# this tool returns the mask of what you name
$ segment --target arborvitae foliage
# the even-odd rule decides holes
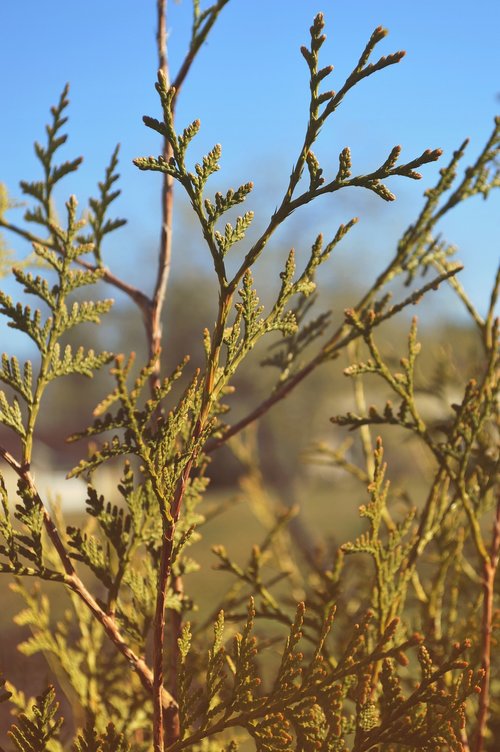
[[[172,84],[166,62],[165,5],[158,2],[159,118],[144,117],[144,124],[163,138],[159,156],[137,157],[137,168],[163,175],[163,229],[155,291],[149,295],[115,276],[102,262],[106,236],[125,223],[107,215],[117,195],[118,147],[87,210],[80,214],[75,197],[69,197],[61,224],[53,202],[53,187],[80,167],[80,158],[56,164],[57,153],[66,140],[67,86],[52,113],[45,146],[35,145],[43,177],[19,184],[29,202],[23,227],[6,218],[13,204],[3,186],[0,195],[0,225],[31,242],[37,265],[13,265],[12,275],[25,293],[38,299],[35,309],[0,292],[0,309],[10,326],[30,337],[39,355],[34,362],[4,353],[1,367],[0,422],[14,435],[16,450],[0,446],[0,455],[17,477],[17,498],[11,498],[1,477],[0,568],[26,605],[14,621],[32,632],[18,644],[24,655],[43,654],[70,708],[65,727],[52,686],[30,700],[12,685],[1,683],[0,701],[12,703],[16,717],[8,733],[11,751],[124,752],[128,750],[235,752],[244,740],[261,752],[322,750],[332,752],[447,750],[473,752],[496,749],[495,730],[499,727],[498,590],[495,577],[500,556],[500,510],[498,491],[498,332],[495,317],[500,273],[497,277],[485,317],[476,311],[459,282],[449,246],[434,230],[441,217],[467,199],[497,187],[500,120],[477,160],[460,173],[466,142],[442,169],[436,186],[427,190],[419,216],[403,234],[392,257],[336,328],[329,312],[314,313],[319,270],[357,221],[349,218],[329,240],[316,231],[304,264],[289,251],[272,305],[262,306],[252,273],[274,232],[304,205],[348,187],[367,189],[388,202],[396,198],[386,183],[396,177],[420,179],[418,169],[442,156],[434,149],[401,164],[399,145],[378,159],[379,167],[369,174],[355,174],[349,147],[341,150],[336,168],[321,167],[312,147],[352,87],[402,59],[402,51],[370,61],[386,30],[376,28],[352,71],[336,92],[324,88],[333,68],[320,62],[325,20],[317,14],[302,52],[310,74],[310,104],[306,131],[285,190],[259,236],[250,243],[245,236],[255,214],[248,208],[229,223],[224,215],[250,198],[252,182],[213,194],[210,178],[219,168],[221,145],[197,155],[198,120],[179,129],[175,121],[175,103],[192,63],[228,0],[221,0],[203,10],[195,0],[191,46]],[[340,466],[367,486],[368,500],[360,509],[365,531],[326,555],[303,548],[287,527],[295,512],[274,510],[255,459],[240,435],[318,367],[338,358],[345,351],[357,408],[331,420],[358,434],[365,462],[359,465],[341,448],[318,447],[314,458]],[[427,419],[420,409],[417,321],[411,322],[407,350],[396,367],[378,341],[382,324],[448,281],[470,313],[485,355],[444,419]],[[87,480],[87,525],[67,527],[38,487],[30,469],[45,389],[65,374],[88,377],[110,362],[111,383],[88,425],[69,440],[88,440],[88,451],[69,474]],[[235,580],[205,623],[190,623],[186,616],[195,609],[187,575],[198,567],[188,548],[202,538],[211,455],[226,443],[243,464],[247,492],[269,532],[248,554],[246,565],[232,559],[222,544],[213,549],[219,568]],[[161,316],[170,268],[173,184],[186,192],[207,248],[218,288],[216,321],[204,334],[205,362],[193,372],[187,359],[166,369],[161,357]],[[99,323],[113,301],[75,297],[74,292],[103,282],[128,294],[142,314],[150,359],[137,365],[134,353],[114,354],[64,344],[66,334],[82,323]],[[372,439],[372,427],[403,432],[424,447],[431,464],[424,503],[414,504],[412,488],[390,486],[381,438]],[[230,423],[235,376],[259,341],[268,340],[270,351],[262,363],[278,370],[272,392],[239,421]],[[392,396],[385,404],[365,407],[365,377],[380,379]],[[116,495],[109,498],[100,491],[100,469],[118,461],[122,468]],[[56,618],[42,581],[55,581],[68,596],[67,609]],[[412,290],[393,304],[386,286],[399,276]],[[33,695],[40,691],[37,676],[32,677]]]

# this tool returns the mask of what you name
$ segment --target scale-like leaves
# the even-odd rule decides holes
[[[132,594],[136,618],[142,621],[141,627],[141,631],[144,631],[144,624],[148,625],[152,622],[156,601],[156,574],[149,558],[145,558],[141,566],[141,571],[132,568],[128,568],[124,576],[124,583],[129,587]]]
[[[73,549],[70,555],[75,559],[84,562],[98,579],[104,584],[106,588],[110,588],[112,584],[112,578],[110,561],[109,556],[104,550],[102,544],[96,536],[86,533],[75,527],[69,526],[67,530],[69,544]]]
[[[184,129],[182,134],[178,138],[179,149],[184,154],[191,141],[197,134],[199,131],[201,123],[199,119],[197,119],[194,121]]]
[[[66,345],[64,352],[61,358],[60,348],[57,343],[52,350],[52,356],[50,364],[51,369],[47,377],[49,381],[59,377],[67,375],[78,374],[91,378],[94,376],[94,372],[110,361],[113,357],[112,353],[106,352],[96,353],[91,349],[87,351],[82,347],[78,348],[77,352],[73,352],[71,345]]]
[[[12,697],[12,693],[9,691],[5,689],[5,680],[3,676],[0,671],[0,703],[6,702],[7,701]]]
[[[192,173],[188,173],[191,181],[197,192],[201,195],[205,185],[210,176],[220,169],[219,162],[222,152],[222,148],[220,144],[216,144],[208,154],[203,157],[202,162],[195,165],[196,175]]]
[[[27,305],[23,307],[21,303],[14,304],[11,297],[0,291],[0,312],[10,319],[7,326],[25,332],[35,343],[41,352],[45,354],[46,348],[46,341],[53,319],[49,318],[42,327],[42,320],[41,311],[37,309],[32,313],[31,307]]]
[[[67,203],[67,224],[59,227],[51,195],[55,184],[79,165],[79,159],[55,164],[54,156],[63,144],[67,89],[54,111],[46,145],[34,146],[46,179],[23,184],[24,192],[36,201],[25,217],[42,225],[49,234],[35,246],[50,275],[13,271],[18,284],[50,308],[48,319],[2,294],[0,308],[12,326],[33,338],[42,356],[38,374],[7,354],[2,359],[0,379],[10,390],[0,396],[0,420],[22,437],[22,456],[15,460],[5,448],[1,453],[21,479],[15,525],[10,519],[5,486],[1,483],[0,570],[66,582],[77,616],[52,625],[43,598],[17,619],[34,633],[20,648],[27,654],[43,651],[60,663],[83,708],[96,715],[74,743],[74,752],[123,752],[129,745],[107,721],[111,719],[141,750],[151,743],[152,725],[151,675],[146,666],[159,582],[165,586],[170,635],[180,636],[177,683],[181,736],[174,746],[217,752],[220,735],[240,726],[262,752],[317,749],[344,752],[348,749],[461,748],[466,699],[477,690],[474,675],[457,657],[443,661],[449,624],[454,635],[471,626],[483,639],[472,660],[487,662],[485,646],[490,633],[479,620],[476,600],[461,609],[476,584],[472,558],[477,554],[483,572],[481,597],[487,602],[498,555],[495,535],[488,546],[478,511],[493,509],[495,460],[484,425],[495,410],[493,324],[497,284],[486,319],[473,315],[490,358],[484,382],[470,383],[454,420],[427,431],[413,402],[416,328],[410,332],[408,354],[393,373],[373,343],[372,329],[453,275],[448,247],[430,236],[435,222],[448,207],[438,203],[455,178],[458,156],[445,171],[415,226],[404,237],[393,260],[331,337],[307,362],[300,360],[307,346],[325,333],[330,314],[313,315],[316,272],[355,221],[345,224],[326,247],[318,233],[308,255],[289,253],[274,306],[265,314],[252,283],[251,269],[285,219],[319,196],[356,185],[392,201],[385,179],[399,175],[418,180],[417,167],[438,158],[438,150],[399,165],[401,149],[395,146],[372,173],[354,175],[349,147],[341,150],[336,177],[328,183],[312,149],[321,129],[354,84],[401,59],[401,52],[370,62],[371,53],[387,32],[376,28],[351,74],[337,92],[319,90],[333,69],[318,62],[325,38],[321,13],[311,27],[310,47],[301,50],[309,68],[310,106],[305,137],[281,202],[230,278],[224,256],[246,233],[254,213],[217,225],[224,213],[244,200],[253,186],[249,183],[209,199],[203,196],[207,180],[219,167],[220,149],[218,145],[189,173],[185,164],[186,150],[201,126],[196,119],[179,136],[174,129],[175,90],[162,70],[157,80],[164,121],[145,117],[145,123],[168,142],[162,156],[135,160],[140,169],[158,170],[181,181],[197,217],[220,284],[216,324],[205,336],[206,361],[176,401],[170,392],[183,367],[162,382],[159,354],[132,377],[133,358],[117,358],[112,372],[117,385],[96,409],[93,425],[79,436],[109,435],[70,475],[89,474],[109,459],[131,454],[138,458],[135,474],[127,463],[118,489],[125,508],[89,487],[87,511],[96,519],[82,531],[69,527],[67,541],[45,511],[29,470],[40,398],[49,380],[71,373],[91,376],[111,355],[60,344],[61,337],[79,322],[99,322],[111,301],[75,302],[67,297],[79,288],[105,279],[126,290],[142,309],[152,350],[159,344],[150,314],[161,313],[163,277],[151,299],[116,279],[102,268],[101,240],[124,222],[106,217],[117,196],[116,149],[96,198],[91,198],[86,236],[73,198]],[[353,429],[376,423],[410,428],[435,454],[440,472],[424,507],[418,539],[411,536],[412,514],[398,508],[393,522],[380,444],[372,463],[369,430],[362,430],[365,469],[350,461],[342,449],[340,465],[369,485],[370,500],[361,510],[369,529],[342,552],[368,552],[375,567],[375,586],[370,585],[363,563],[347,569],[340,582],[340,568],[319,552],[309,550],[297,566],[292,562],[293,587],[312,607],[299,606],[294,619],[284,604],[285,558],[279,556],[278,521],[242,568],[222,548],[216,549],[222,567],[237,580],[225,599],[226,620],[244,622],[232,652],[225,653],[223,613],[215,619],[214,639],[207,656],[191,646],[190,628],[181,621],[192,604],[179,579],[195,568],[185,552],[203,520],[196,507],[206,484],[209,453],[224,436],[220,415],[229,408],[221,401],[233,386],[229,383],[246,354],[271,330],[285,335],[269,361],[281,369],[276,391],[229,432],[230,436],[289,391],[291,375],[301,377],[357,339],[365,341],[370,357],[349,367],[350,376],[378,373],[398,396],[398,406],[365,410],[358,392],[356,411],[336,421]],[[405,603],[407,582],[412,575],[428,642],[419,652],[423,680],[416,682],[406,652],[422,638],[405,638],[406,623],[395,618]],[[450,206],[470,195],[486,195],[499,179],[488,174],[488,165],[498,157],[498,120],[493,139],[448,202]],[[434,264],[441,276],[390,309],[385,283]],[[443,546],[438,529],[461,543],[453,549],[458,562],[451,579],[448,565],[429,578],[435,562],[427,561],[420,584],[415,566],[422,547],[433,541],[440,555]],[[225,0],[218,0],[204,11],[195,0],[191,48],[176,80],[180,83]],[[278,668],[274,684],[265,640],[254,638],[256,616],[290,632],[281,652],[273,632],[265,632]],[[69,544],[72,558],[84,562],[106,587],[106,595],[91,601],[67,554]],[[123,657],[104,650],[105,633],[136,670],[123,682]],[[174,680],[176,650],[169,640],[162,657]],[[329,634],[335,604],[339,615],[340,634]],[[239,611],[249,592],[255,595],[246,619]],[[267,575],[275,544],[279,572]],[[371,598],[373,613],[355,617]],[[196,643],[202,645],[204,624],[197,624]],[[441,605],[448,597],[452,606],[443,619]],[[8,197],[0,194],[0,214],[8,207]],[[270,516],[268,503],[260,512],[266,526]],[[243,454],[249,475],[260,475]],[[93,270],[87,256],[93,254],[99,268]],[[400,679],[396,663],[408,666]],[[434,429],[446,438],[437,446]]]
[[[1,501],[0,524],[0,539],[3,543],[0,543],[0,554],[8,559],[8,564],[2,565],[5,567],[4,571],[14,570],[19,568],[18,550],[17,548],[15,534],[10,515],[7,490],[3,476],[0,473],[0,497]]]
[[[381,718],[382,722],[388,717],[399,711],[403,704],[405,699],[402,693],[401,681],[397,674],[395,662],[387,658],[383,664],[380,676],[382,690],[380,698],[380,702]]]
[[[302,637],[302,630],[304,619],[305,607],[304,603],[300,603],[298,608],[286,642],[277,676],[274,687],[275,691],[278,689],[285,694],[296,686],[296,682],[301,673],[301,666],[303,654],[297,651],[297,647]]]
[[[88,513],[96,518],[102,531],[115,550],[120,560],[122,559],[128,546],[130,540],[131,516],[126,514],[124,509],[110,503],[105,503],[103,496],[98,494],[95,488],[91,485],[88,486],[87,509]]]
[[[244,344],[248,343],[253,340],[262,327],[264,321],[261,317],[264,308],[260,303],[257,293],[253,286],[253,280],[251,272],[247,271],[243,278],[243,284],[239,292],[241,302],[236,305],[237,311],[241,311],[241,317],[244,324]]]
[[[22,501],[16,505],[15,516],[26,528],[26,532],[16,531],[15,535],[17,552],[34,563],[39,570],[43,570],[43,547],[42,540],[43,518],[43,510],[38,499],[33,497],[31,490],[24,485],[22,481],[18,482],[18,494]]]
[[[318,189],[324,182],[323,171],[319,164],[318,160],[314,153],[310,150],[309,150],[306,156],[306,161],[310,177],[309,190],[314,191]]]
[[[45,177],[43,181],[20,181],[21,190],[26,194],[33,197],[42,205],[33,209],[28,209],[25,214],[25,220],[39,223],[49,227],[51,220],[52,209],[51,204],[51,196],[54,186],[65,176],[77,170],[82,161],[81,157],[63,162],[58,165],[53,164],[54,154],[67,142],[67,135],[59,133],[67,121],[64,112],[69,104],[68,95],[69,87],[67,84],[62,92],[57,106],[51,108],[52,122],[46,126],[47,138],[47,143],[45,147],[35,142],[35,152],[43,167]]]
[[[205,721],[205,725],[224,707],[224,703],[219,695],[225,684],[226,678],[225,665],[225,651],[223,646],[224,628],[224,612],[220,611],[218,617],[214,624],[214,641],[212,646],[209,651],[206,679],[206,694],[207,708]]]
[[[106,731],[101,734],[97,734],[91,719],[86,724],[84,731],[80,733],[74,743],[73,748],[74,752],[129,752],[131,748],[124,735],[117,732],[115,727],[112,723],[108,724]]]
[[[25,438],[26,432],[23,422],[23,418],[19,403],[16,397],[13,398],[12,403],[9,403],[4,392],[0,390],[0,422],[14,430],[21,438]]]
[[[175,165],[175,162],[167,161],[161,154],[156,158],[152,156],[135,158],[133,162],[140,170],[147,171],[158,171],[170,175],[176,179],[180,179],[182,175]]]
[[[352,160],[351,159],[351,153],[349,147],[345,147],[342,151],[339,156],[339,169],[337,174],[335,180],[341,182],[345,180],[350,177],[351,173]]]
[[[257,649],[257,643],[253,631],[255,615],[255,609],[253,599],[249,603],[247,620],[241,633],[234,637],[232,658],[234,663],[234,673],[231,700],[233,706],[249,711],[257,701],[256,692],[261,682],[258,676],[255,660]]]
[[[88,223],[92,229],[92,233],[83,237],[81,242],[93,244],[93,250],[98,267],[102,265],[102,243],[105,236],[110,233],[118,229],[126,224],[126,220],[121,218],[111,219],[107,219],[107,213],[110,206],[121,194],[121,189],[113,190],[113,186],[119,179],[119,175],[116,170],[118,163],[119,145],[117,145],[111,156],[110,162],[106,170],[104,180],[98,183],[99,193],[99,198],[89,198],[89,203],[90,209],[88,217]]]
[[[193,724],[203,713],[202,696],[202,692],[201,688],[192,689],[192,685],[194,677],[194,673],[188,662],[192,639],[191,627],[188,621],[183,626],[181,635],[178,640],[179,655],[180,659],[178,683],[179,718],[181,738],[185,737],[188,733],[190,728]]]
[[[57,288],[49,286],[49,282],[39,275],[35,276],[19,267],[14,267],[13,272],[16,279],[19,283],[23,285],[25,292],[35,295],[43,300],[53,310],[57,307]]]
[[[374,477],[368,488],[371,502],[360,507],[360,516],[365,517],[369,520],[370,527],[369,531],[360,535],[354,542],[343,544],[342,549],[345,553],[369,553],[373,560],[376,574],[373,605],[377,612],[379,631],[382,635],[399,611],[404,601],[407,584],[413,571],[408,564],[408,558],[414,543],[414,537],[408,535],[415,513],[415,509],[409,512],[401,524],[393,524],[387,535],[387,540],[382,537],[381,525],[387,510],[387,500],[390,483],[385,481],[386,466],[383,462],[383,451],[381,439],[379,437],[374,455]]]
[[[245,237],[245,234],[253,219],[254,215],[254,211],[247,211],[244,215],[237,218],[235,228],[228,222],[225,226],[224,235],[217,231],[214,232],[214,236],[220,252],[224,256],[235,243],[241,240]]]
[[[86,460],[82,459],[79,464],[68,473],[67,478],[80,477],[83,474],[89,474],[108,460],[115,457],[126,455],[131,453],[131,448],[130,444],[120,441],[119,437],[115,436],[109,441],[105,443]]]
[[[204,201],[204,204],[209,223],[213,224],[227,211],[231,208],[243,202],[246,198],[253,188],[253,182],[248,182],[235,190],[229,189],[225,195],[219,192],[216,193],[214,199],[216,203],[212,203],[207,197]]]
[[[19,719],[11,727],[7,734],[18,752],[50,752],[50,742],[58,738],[63,719],[56,716],[59,706],[55,699],[55,692],[54,687],[50,687],[36,698],[36,702],[29,715],[24,713],[20,715]]]

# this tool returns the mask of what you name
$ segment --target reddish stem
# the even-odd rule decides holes
[[[162,701],[163,687],[163,653],[165,622],[165,608],[168,580],[171,569],[171,561],[173,544],[174,526],[172,525],[164,532],[162,544],[160,564],[158,575],[158,583],[156,607],[153,635],[154,644],[153,648],[154,654],[153,673],[154,735],[153,739],[155,752],[163,752],[165,731],[167,738],[167,743],[170,744],[177,740],[179,733],[177,713],[169,714],[168,718],[164,717]]]
[[[491,546],[490,555],[483,563],[483,594],[484,592],[482,627],[482,666],[484,673],[478,711],[476,738],[473,752],[483,752],[486,734],[490,702],[491,651],[492,637],[492,627],[494,612],[494,584],[500,556],[500,497],[497,506]]]

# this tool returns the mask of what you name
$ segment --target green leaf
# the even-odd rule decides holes
[[[12,692],[9,691],[5,689],[5,680],[0,672],[0,704],[9,700],[12,696]]]
[[[130,748],[123,734],[117,732],[115,727],[112,723],[108,724],[106,731],[102,734],[98,734],[95,729],[91,719],[89,719],[84,730],[75,741],[73,747],[74,752],[129,752]]]
[[[83,532],[77,528],[69,526],[67,532],[69,545],[74,549],[70,555],[75,559],[84,562],[99,580],[104,584],[106,588],[110,588],[112,584],[112,576],[109,557],[104,551],[101,543],[95,536]]]
[[[225,196],[218,191],[215,195],[215,205],[209,199],[205,199],[204,203],[209,222],[213,223],[232,207],[242,203],[253,188],[253,183],[249,182],[236,189],[238,190],[229,189]]]
[[[2,364],[0,372],[0,380],[19,393],[28,404],[32,404],[32,366],[30,361],[25,362],[23,368],[22,375],[19,362],[14,355],[9,359],[6,353],[2,353]]]
[[[25,438],[26,432],[23,422],[23,418],[18,400],[14,397],[10,405],[4,393],[1,389],[0,391],[0,422],[6,426],[13,429],[21,438]]]
[[[49,687],[46,691],[36,698],[36,702],[32,709],[31,717],[23,713],[7,733],[18,752],[50,752],[50,741],[59,738],[59,730],[63,722],[62,718],[55,718],[59,705],[55,699],[55,691],[53,687]]]
[[[41,324],[41,314],[40,310],[36,309],[33,314],[29,306],[22,306],[20,302],[14,305],[11,297],[0,291],[0,312],[10,319],[7,326],[25,332],[35,343],[41,352],[45,354],[47,345],[46,341],[52,324],[51,318],[48,318],[43,327]]]
[[[222,148],[220,144],[216,144],[208,154],[203,157],[201,165],[198,162],[195,166],[196,174],[190,173],[189,176],[193,185],[200,194],[201,194],[207,181],[210,176],[220,169],[219,162],[222,152]]]
[[[74,354],[71,345],[66,345],[63,356],[61,358],[59,345],[57,343],[53,349],[50,365],[51,369],[47,377],[48,381],[52,380],[59,377],[74,374],[80,374],[92,379],[94,372],[112,360],[113,354],[105,351],[97,354],[91,349],[87,351],[81,346]]]
[[[87,243],[92,243],[94,253],[98,266],[102,266],[102,255],[101,251],[103,239],[106,235],[118,229],[126,224],[126,220],[121,218],[113,219],[107,219],[107,213],[110,206],[121,194],[121,190],[112,190],[114,184],[118,181],[120,176],[116,171],[118,164],[118,155],[120,146],[118,144],[112,154],[110,162],[106,169],[104,181],[98,183],[99,193],[99,198],[89,198],[90,211],[88,218],[89,225],[92,229],[92,233],[81,238],[82,242]]]

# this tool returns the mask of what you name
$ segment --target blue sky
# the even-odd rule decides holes
[[[470,136],[469,161],[474,158],[491,131],[494,114],[500,110],[499,50],[500,6],[497,0],[458,1],[360,0],[353,2],[325,0],[230,0],[195,64],[177,106],[179,127],[200,116],[203,130],[191,148],[194,162],[218,141],[223,145],[222,171],[212,185],[214,190],[255,180],[257,210],[266,200],[275,208],[302,140],[307,112],[308,80],[299,47],[308,41],[310,24],[317,10],[325,12],[327,41],[322,50],[323,63],[336,65],[328,88],[338,88],[355,63],[372,30],[381,23],[391,32],[378,48],[380,55],[404,48],[408,52],[403,62],[374,76],[353,91],[323,133],[317,150],[324,168],[336,169],[338,152],[348,144],[352,150],[355,170],[362,173],[378,166],[395,144],[403,144],[403,157],[413,158],[429,147],[442,147],[446,160],[466,136]],[[154,86],[156,68],[154,0],[86,0],[82,3],[59,0],[44,2],[4,0],[0,5],[0,51],[3,115],[0,122],[0,179],[8,185],[13,196],[19,196],[18,181],[40,174],[32,148],[33,139],[42,140],[50,106],[55,103],[65,82],[70,81],[69,142],[63,157],[85,156],[81,172],[65,181],[61,199],[74,192],[84,206],[87,195],[93,195],[115,144],[121,142],[122,196],[115,212],[130,220],[108,245],[106,264],[123,267],[123,275],[132,280],[147,273],[158,238],[158,175],[139,172],[130,162],[134,156],[159,153],[159,138],[142,125],[141,115],[160,113]],[[292,226],[300,242],[311,242],[319,228],[327,232],[356,213],[362,218],[338,263],[357,253],[366,268],[379,268],[381,259],[388,258],[398,236],[419,210],[423,190],[435,181],[438,167],[428,166],[418,185],[397,178],[388,185],[399,197],[393,205],[360,194],[325,198],[312,213],[294,216]],[[478,198],[448,217],[441,228],[448,239],[459,246],[458,258],[467,264],[462,280],[479,310],[484,310],[499,256],[499,193],[484,204]],[[170,2],[168,21],[170,63],[174,74],[185,53],[191,17],[191,2]],[[174,247],[176,272],[184,263],[203,264],[199,248],[182,248]],[[9,237],[10,244],[23,254],[27,247]]]

